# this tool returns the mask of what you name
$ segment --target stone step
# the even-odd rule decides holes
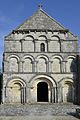
[[[46,115],[48,116],[0,116],[0,120],[80,120],[76,117],[72,116],[50,116]]]
[[[79,108],[80,108],[80,106],[70,104],[66,105],[68,104],[63,105],[65,104],[30,104],[20,105],[22,104],[18,105],[20,104],[12,105],[8,104],[10,105],[0,105],[0,116],[6,116],[4,115],[9,116],[15,116],[19,115],[19,116],[34,115],[34,116],[37,115],[41,116],[48,115],[52,115],[50,116],[55,115],[64,115],[75,114],[76,113],[76,109]]]

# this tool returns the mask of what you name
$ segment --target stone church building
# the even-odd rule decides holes
[[[77,86],[76,88],[77,82],[77,71],[76,58],[78,46],[78,41],[76,36],[72,34],[69,30],[64,27],[54,19],[51,17],[40,8],[30,17],[14,30],[7,36],[5,37],[4,44],[3,65],[3,81],[2,98],[2,102],[5,103],[28,103],[26,104],[35,103],[57,103],[65,103],[70,102],[74,103],[77,102]]]

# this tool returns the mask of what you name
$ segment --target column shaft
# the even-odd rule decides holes
[[[49,72],[52,72],[52,61],[49,61]]]
[[[22,61],[19,61],[19,72],[23,72],[23,68],[22,70],[23,67],[23,65]]]
[[[64,73],[66,72],[66,61],[62,61],[61,64],[61,72]]]

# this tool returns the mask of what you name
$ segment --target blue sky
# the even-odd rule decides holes
[[[78,37],[80,41],[80,0],[0,0],[0,67],[1,65],[2,57],[4,42],[4,36],[5,36],[19,25],[27,18],[33,14],[33,13],[37,11],[38,7],[39,2],[40,3],[43,3],[43,10],[46,12],[55,19],[59,22],[65,27],[71,31],[73,33],[78,36]]]

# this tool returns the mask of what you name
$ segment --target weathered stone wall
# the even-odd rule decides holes
[[[34,25],[33,25],[32,21],[29,27],[34,26],[33,31],[32,29],[28,30],[27,31],[23,29],[20,31],[14,31],[5,38],[4,44],[4,56],[3,61],[4,65],[3,78],[3,102],[6,103],[10,102],[10,103],[14,102],[29,103],[34,103],[38,102],[37,99],[37,86],[39,82],[44,82],[47,84],[48,88],[48,102],[74,102],[76,98],[75,83],[75,82],[77,78],[77,68],[76,63],[77,47],[78,49],[77,43],[77,39],[73,34],[68,31],[64,30],[62,26],[61,26],[53,20],[54,25],[53,28],[55,25],[55,30],[51,29],[49,30],[37,29],[39,30],[34,29],[36,27],[36,23],[39,22],[38,17],[39,19],[40,14],[42,15],[40,24],[43,24],[42,20],[42,19],[46,19],[44,20],[43,21],[47,21],[47,22],[51,27],[50,22],[52,25],[52,19],[47,17],[50,17],[48,16],[44,16],[47,15],[40,12],[42,11],[40,11],[35,22],[33,18],[32,19],[34,23]],[[43,26],[45,26],[45,22],[44,24]],[[25,25],[27,25],[26,22]],[[38,26],[41,27],[43,27],[42,26]],[[59,27],[60,30],[58,30]],[[43,44],[43,46],[40,45]],[[57,26],[57,30],[56,29]]]
[[[46,49],[45,53],[46,51],[47,53],[47,49],[48,49],[49,52],[60,52],[60,48],[61,50],[61,52],[77,52],[77,46],[78,48],[77,44],[77,40],[69,39],[67,41],[67,36],[66,38],[64,33],[60,35],[57,31],[57,34],[56,32],[52,33],[52,32],[47,33],[47,34],[43,32],[44,33],[36,32],[37,33],[30,32],[32,33],[28,33],[21,36],[18,34],[20,36],[16,37],[15,33],[13,37],[12,35],[11,38],[7,38],[7,41],[5,38],[5,52],[10,52],[12,51],[17,52],[21,52],[21,44],[23,47],[23,51],[26,52],[34,52],[34,48],[35,49],[36,49],[35,51],[37,52],[41,52],[40,49],[40,45],[42,42],[45,43]],[[48,48],[47,47],[47,43],[48,44]],[[20,41],[23,40],[22,42]],[[40,37],[41,36],[43,37]]]

